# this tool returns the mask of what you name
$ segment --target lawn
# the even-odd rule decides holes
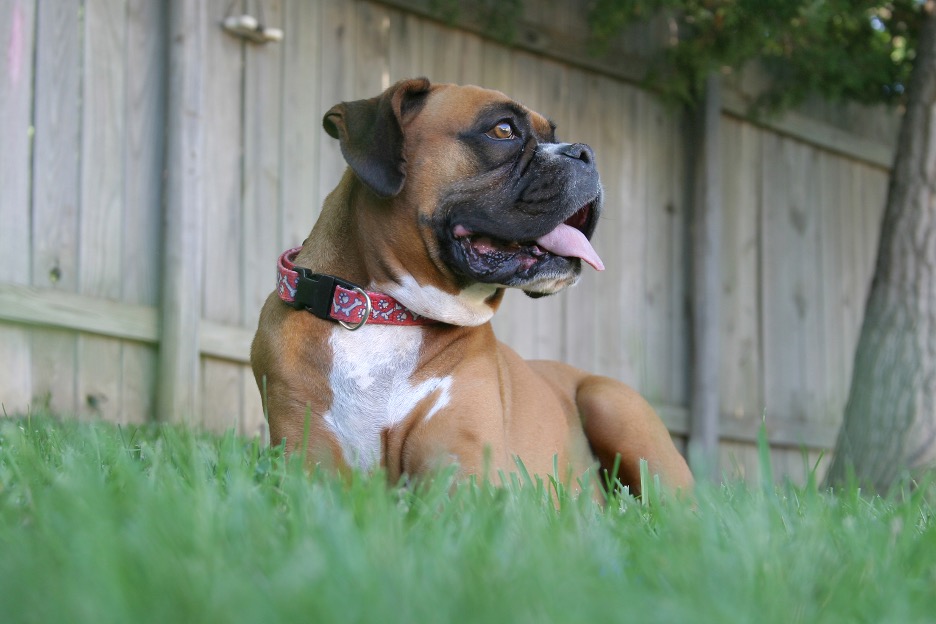
[[[818,488],[748,484],[700,487],[694,504],[650,495],[642,502],[623,494],[604,507],[541,482],[503,487],[454,482],[444,473],[416,488],[388,487],[381,475],[337,479],[327,474],[304,472],[297,461],[286,461],[281,451],[230,435],[215,438],[171,427],[119,428],[104,424],[60,423],[48,418],[0,419],[0,622],[163,622],[778,622],[936,622],[936,485],[904,490],[886,499],[863,495],[854,488],[832,494]]]

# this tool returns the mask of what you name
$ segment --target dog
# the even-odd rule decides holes
[[[288,452],[303,447],[309,461],[341,470],[382,468],[392,482],[455,464],[458,476],[487,476],[518,471],[518,460],[529,474],[573,479],[598,470],[611,471],[633,493],[639,494],[641,458],[669,489],[688,491],[693,477],[660,418],[636,391],[620,382],[552,361],[526,361],[495,338],[490,322],[509,287],[535,298],[556,293],[578,281],[583,262],[598,270],[605,268],[590,242],[602,207],[602,190],[592,148],[582,143],[558,143],[553,122],[499,92],[474,86],[434,84],[423,78],[400,81],[375,98],[337,104],[323,116],[324,131],[337,140],[349,168],[323,204],[321,214],[303,245],[280,256],[278,287],[263,305],[251,351],[252,368],[262,395],[273,444],[284,442]]]

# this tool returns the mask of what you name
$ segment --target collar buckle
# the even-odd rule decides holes
[[[304,267],[294,266],[293,270],[298,274],[294,299],[290,304],[297,309],[305,309],[321,319],[328,320],[336,288],[340,286],[346,289],[363,293],[369,304],[370,300],[363,290],[357,285],[332,275],[315,273]]]

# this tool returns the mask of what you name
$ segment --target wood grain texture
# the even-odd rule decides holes
[[[30,246],[30,207],[32,112],[33,63],[32,58],[36,6],[32,0],[1,0],[0,15],[7,16],[0,28],[0,49],[6,52],[0,77],[0,153],[0,186],[2,197],[0,205],[0,283],[29,284],[31,269]],[[0,403],[9,413],[28,410],[32,397],[32,361],[30,332],[26,329],[0,326]]]
[[[205,121],[216,112],[205,108],[204,84],[210,71],[205,62],[209,28],[217,29],[217,23],[210,20],[206,4],[178,0],[168,3],[168,20],[170,39],[168,58],[167,126],[164,240],[171,241],[163,251],[160,361],[157,392],[157,418],[173,421],[197,422],[201,407],[200,384],[199,330],[206,258],[204,246],[205,216]]]
[[[689,334],[686,302],[688,281],[686,270],[688,261],[687,240],[688,199],[685,151],[687,147],[683,121],[676,115],[670,114],[661,103],[652,101],[648,111],[652,149],[646,152],[648,170],[646,216],[646,244],[643,327],[646,348],[641,379],[641,390],[652,400],[675,405],[688,404],[688,353],[686,347]]]
[[[607,269],[603,274],[590,276],[597,282],[592,295],[600,314],[594,322],[600,332],[593,336],[590,347],[597,356],[591,369],[614,377],[642,390],[646,346],[644,340],[644,318],[645,276],[647,257],[647,209],[650,175],[648,166],[652,153],[662,147],[651,137],[654,127],[652,120],[654,103],[643,93],[605,78],[588,76],[586,80],[586,99],[584,118],[593,120],[599,129],[594,145],[607,196],[601,234],[596,234]],[[625,103],[623,110],[615,111],[621,102]]]
[[[124,217],[128,212],[124,202],[126,115],[126,64],[112,62],[125,56],[127,45],[127,0],[95,0],[84,5],[81,171],[78,274],[80,294],[108,299],[119,299],[123,289],[123,245]],[[81,334],[78,338],[76,381],[79,409],[84,413],[114,421],[121,420],[122,349],[119,341]]]
[[[714,476],[710,471],[715,464],[719,440],[721,343],[720,339],[722,282],[721,256],[723,225],[723,203],[721,183],[721,76],[713,72],[706,77],[704,101],[690,114],[693,136],[690,151],[692,183],[691,233],[691,318],[690,409],[689,462],[698,476]]]
[[[121,300],[131,303],[156,305],[158,301],[162,236],[162,176],[165,157],[164,123],[165,115],[165,68],[166,44],[163,34],[166,28],[166,16],[160,5],[146,0],[129,0],[127,4],[126,63],[124,67],[126,91],[123,114],[125,120],[124,151],[124,211],[121,274]],[[123,343],[121,357],[121,418],[129,422],[144,422],[155,418],[157,350],[151,346]]]
[[[251,44],[218,28],[206,30],[206,53],[211,72],[204,77],[203,92],[205,111],[212,111],[204,120],[204,184],[203,189],[205,259],[214,270],[207,271],[201,294],[201,319],[232,326],[244,324],[248,301],[260,295],[247,287],[257,288],[259,275],[271,276],[272,270],[262,265],[258,256],[270,246],[270,232],[277,229],[279,203],[263,204],[268,187],[264,179],[264,165],[251,150],[264,149],[269,153],[269,137],[278,137],[278,106],[267,103],[278,94],[264,93],[258,64],[278,82],[279,68],[268,60],[268,46]],[[197,414],[200,424],[216,432],[235,427],[241,418],[239,395],[244,372],[242,368],[203,357],[200,362],[200,403]],[[212,15],[220,14],[230,4],[224,0],[214,0],[208,4]],[[275,114],[271,123],[263,117],[268,112]],[[206,339],[200,329],[200,341]]]
[[[723,168],[722,177],[724,208],[722,258],[723,281],[722,285],[721,356],[720,394],[722,419],[752,422],[760,420],[764,408],[760,308],[760,217],[762,158],[767,158],[761,146],[763,131],[755,127],[726,117],[722,125],[723,131],[722,146],[724,163],[734,163],[729,167]]]
[[[791,140],[771,136],[764,141],[762,218],[762,296],[765,402],[768,417],[788,418],[804,422],[819,417],[824,376],[825,346],[820,327],[822,316],[825,311],[820,251],[821,208],[818,204],[818,186],[821,164],[815,149]]]
[[[282,250],[300,245],[310,231],[319,212],[325,193],[332,188],[322,188],[317,174],[322,141],[332,141],[324,132],[321,121],[325,111],[312,96],[320,91],[323,72],[328,71],[319,49],[323,6],[321,2],[303,2],[291,1],[283,5],[283,24],[290,24],[289,35],[282,43],[283,66],[282,99],[282,118],[281,203],[279,245]],[[273,289],[273,264],[276,258],[264,258],[262,262],[268,282],[265,286],[267,293]]]
[[[37,4],[34,85],[34,115],[32,214],[32,285],[67,292],[78,292],[78,273],[81,130],[81,36],[80,2],[43,2]],[[77,339],[74,334],[58,331],[38,331],[32,333],[32,394],[54,411],[73,415],[78,409],[76,383],[76,359]]]
[[[30,158],[32,127],[31,109],[32,101],[33,66],[32,62],[35,2],[23,0],[1,0],[0,15],[7,16],[0,28],[0,49],[7,53],[2,57],[3,69],[0,73],[0,142],[4,146],[0,153],[0,186],[3,190],[3,200],[0,204],[0,220],[4,224],[0,231],[0,281],[23,284],[28,283],[30,276],[30,187],[31,175]]]

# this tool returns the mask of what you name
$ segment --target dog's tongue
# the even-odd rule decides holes
[[[556,255],[564,257],[577,257],[583,260],[600,272],[605,268],[599,256],[584,234],[576,228],[563,223],[558,226],[552,231],[536,240],[539,246]]]

